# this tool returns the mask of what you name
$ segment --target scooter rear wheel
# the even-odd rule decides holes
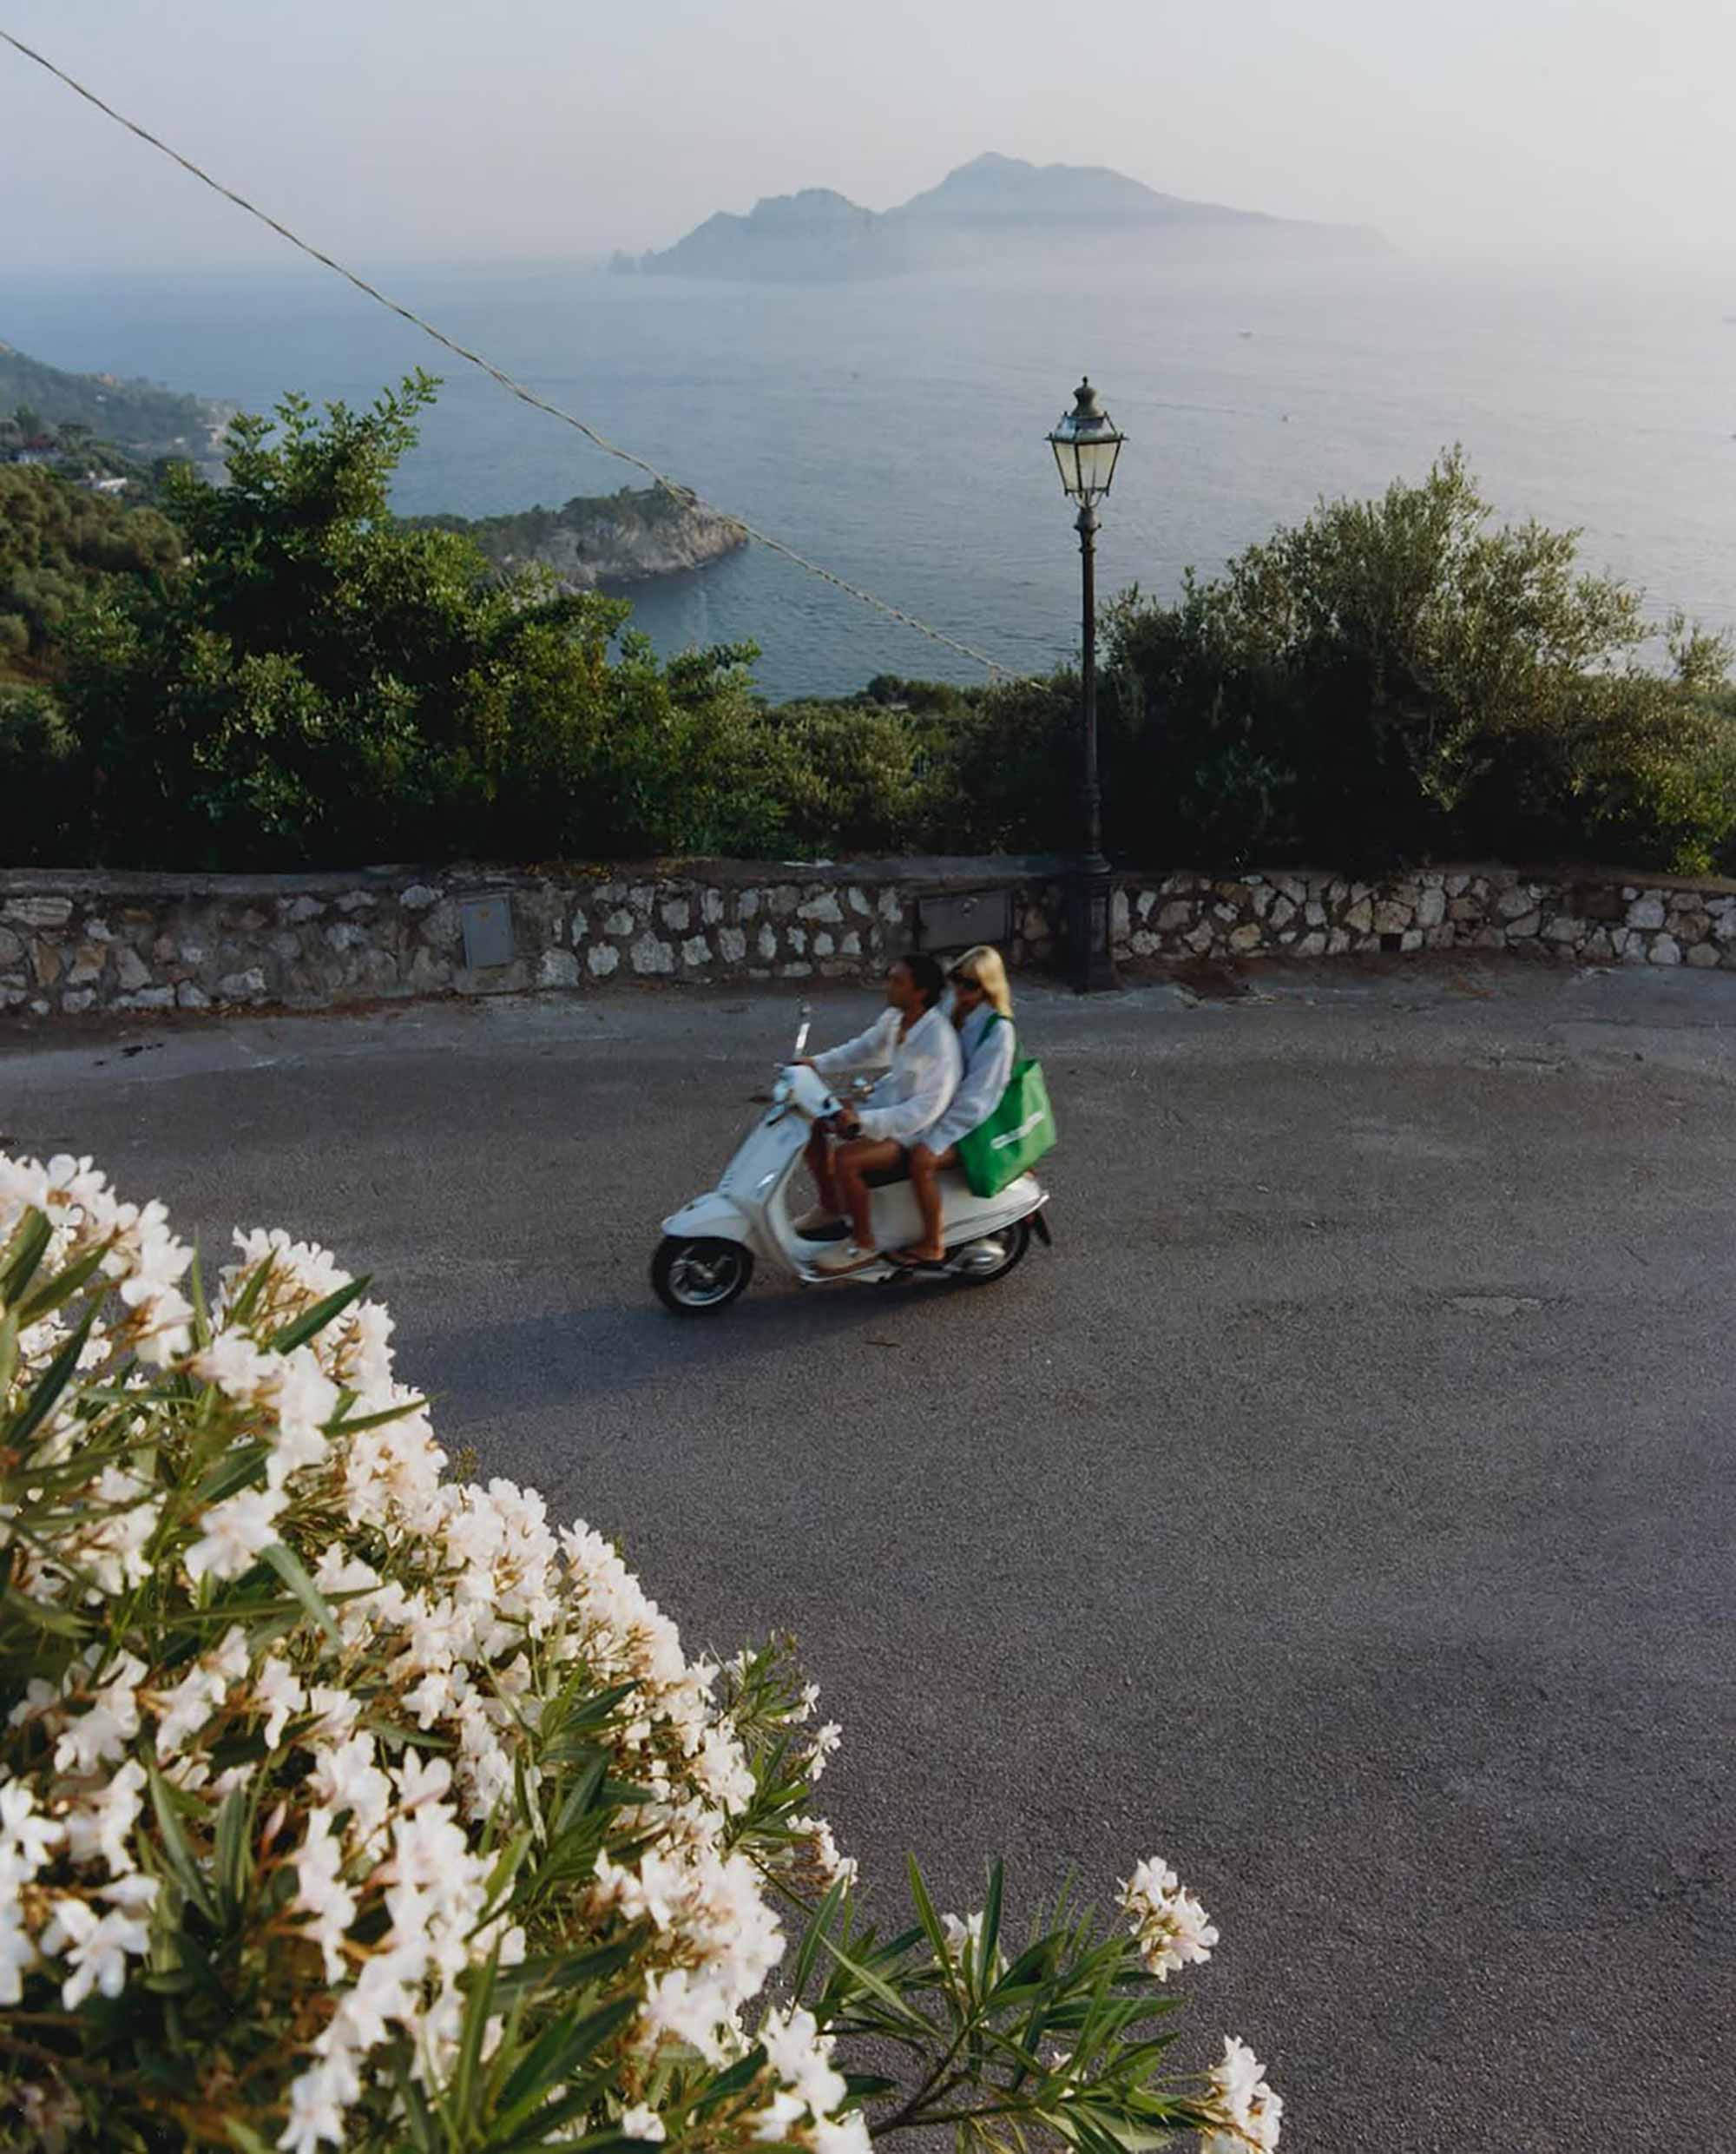
[[[974,1286],[988,1285],[1005,1277],[1023,1258],[1029,1248],[1032,1233],[1030,1220],[1027,1216],[976,1242],[964,1244],[950,1253],[957,1266],[955,1275],[961,1283]],[[985,1260],[979,1262],[972,1261],[973,1251]],[[999,1255],[992,1254],[998,1247]]]
[[[651,1267],[651,1282],[661,1301],[674,1314],[688,1317],[713,1314],[729,1307],[747,1287],[753,1273],[753,1255],[746,1247],[727,1239],[665,1236],[658,1246]]]

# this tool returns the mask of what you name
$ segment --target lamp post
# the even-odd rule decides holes
[[[1080,504],[1075,524],[1080,537],[1082,590],[1082,742],[1079,808],[1082,848],[1069,878],[1067,941],[1069,980],[1076,992],[1111,991],[1120,985],[1113,959],[1111,867],[1101,849],[1101,808],[1096,733],[1095,582],[1095,501],[1108,493],[1123,437],[1098,405],[1096,392],[1086,378],[1076,391],[1075,404],[1049,436],[1066,496]]]

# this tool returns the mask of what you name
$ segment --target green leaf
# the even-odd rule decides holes
[[[231,2115],[224,2118],[224,2129],[232,2144],[240,2150],[240,2154],[271,2154],[266,2142],[250,2128]]]
[[[71,1300],[99,1268],[108,1250],[106,1244],[87,1253],[38,1289],[17,1303],[16,1313],[21,1327],[36,1322]],[[11,1296],[0,1295],[0,1299],[10,1301]]]
[[[268,1255],[254,1271],[229,1311],[227,1329],[243,1330],[247,1328],[274,1271],[275,1258]]]
[[[637,1998],[629,1994],[575,2018],[564,2014],[554,2019],[526,2052],[503,2088],[497,2129],[509,2134],[558,2085],[573,2079],[575,2072],[637,2009]]]
[[[286,1355],[318,1334],[345,1308],[363,1295],[371,1283],[371,1275],[363,1275],[332,1293],[284,1327],[268,1341],[269,1349]]]
[[[424,2091],[409,2072],[409,2054],[407,2044],[398,2044],[392,2056],[393,2074],[414,2145],[420,2154],[436,2154],[441,2144],[437,2138],[435,2125]]]
[[[0,1400],[9,1394],[17,1363],[18,1326],[16,1314],[10,1310],[0,1319]]]
[[[979,1993],[986,1990],[1000,1930],[1003,1894],[1004,1863],[997,1857],[991,1866],[977,1954],[976,1981]]]
[[[766,2064],[766,2053],[763,2046],[756,2044],[751,2050],[713,2079],[695,2107],[694,2113],[696,2118],[703,2116],[750,2085]]]
[[[12,1446],[23,1443],[49,1414],[76,1372],[78,1360],[97,1312],[91,1308],[85,1314],[40,1380],[18,1415],[0,1432]]]
[[[503,1998],[513,1998],[528,1990],[572,1991],[601,1980],[628,1964],[642,1943],[646,1927],[641,1922],[606,1944],[582,1953],[542,1957],[500,1971],[496,1984],[497,1993]]]
[[[52,1228],[45,1214],[34,1207],[26,1209],[0,1255],[0,1304],[10,1305],[16,1300],[36,1270],[51,1240]]]
[[[915,1857],[907,1854],[907,1867],[912,1898],[920,1920],[938,1961],[944,1964],[950,1956],[944,1932],[935,1909]]]
[[[843,1967],[886,2006],[900,2024],[929,2032],[929,2023],[910,2007],[881,1976],[846,1952],[833,1937],[823,1934],[820,1940],[825,1947]]]
[[[211,1921],[216,1919],[208,1888],[187,1844],[174,1805],[174,1793],[153,1759],[145,1768],[166,1860],[186,1899]]]
[[[281,1542],[273,1544],[262,1551],[263,1560],[274,1570],[333,1645],[339,1643],[339,1634],[328,1606],[298,1558]]]
[[[261,1443],[249,1443],[223,1453],[199,1487],[194,1501],[201,1507],[225,1499],[251,1483],[269,1455],[269,1446]]]
[[[468,2124],[473,2111],[476,2074],[480,2062],[482,2045],[492,2012],[495,1980],[498,1965],[498,1947],[470,1980],[460,2044],[450,2086],[460,2124]]]
[[[557,1843],[582,1823],[595,1802],[607,1769],[608,1754],[599,1749],[580,1771],[562,1799],[552,1828],[553,1838]]]
[[[798,1999],[802,1996],[817,1956],[821,1938],[830,1927],[845,1888],[845,1880],[839,1878],[833,1882],[812,1917],[799,1947],[791,1976],[791,1994]]]
[[[90,1626],[83,1618],[38,1600],[9,1586],[0,1597],[0,1603],[15,1619],[32,1628],[77,1640],[88,1635]]]
[[[253,1804],[247,1788],[238,1786],[230,1789],[220,1808],[214,1832],[214,1873],[218,1889],[233,1907],[239,1907],[253,1874],[250,1838]]]

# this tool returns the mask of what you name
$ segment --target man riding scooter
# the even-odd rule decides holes
[[[810,1060],[808,1065],[825,1079],[872,1070],[884,1070],[860,1108],[845,1107],[833,1118],[831,1130],[816,1126],[807,1149],[807,1163],[819,1190],[820,1202],[796,1225],[798,1231],[813,1235],[847,1213],[852,1236],[818,1259],[814,1268],[832,1276],[864,1268],[881,1261],[873,1232],[871,1193],[866,1176],[903,1164],[904,1155],[944,1114],[957,1087],[963,1067],[958,1036],[949,1014],[939,1006],[946,980],[937,959],[917,952],[893,962],[886,979],[886,1011],[867,1031]]]

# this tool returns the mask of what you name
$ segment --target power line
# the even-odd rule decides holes
[[[47,71],[87,102],[185,170],[193,177],[269,227],[286,241],[467,363],[477,367],[521,401],[576,430],[602,452],[641,471],[660,488],[686,507],[705,507],[753,542],[882,615],[983,667],[991,678],[1015,676],[994,658],[847,580],[741,517],[712,508],[693,490],[671,478],[646,459],[611,441],[582,419],[536,394],[481,354],[463,345],[285,226],[282,222],[218,180],[9,31],[0,28],[0,40]]]

